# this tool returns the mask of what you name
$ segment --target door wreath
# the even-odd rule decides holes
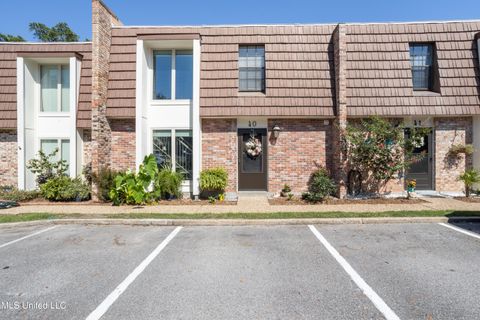
[[[258,157],[261,154],[262,150],[262,145],[260,139],[254,137],[253,133],[245,144],[245,151],[250,158],[254,159]]]

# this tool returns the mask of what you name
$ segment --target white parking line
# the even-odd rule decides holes
[[[458,227],[453,226],[445,223],[439,223],[439,225],[446,227],[459,232],[470,236],[475,238],[480,239],[480,235],[474,233],[460,228]]]
[[[110,307],[118,298],[128,287],[145,269],[156,257],[167,245],[178,233],[183,227],[176,227],[164,240],[134,269],[132,273],[127,276],[107,297],[85,320],[95,320],[99,319],[107,312]]]
[[[53,229],[57,227],[58,226],[53,226],[46,229],[41,230],[23,237],[17,239],[0,245],[0,248],[6,247],[7,246],[18,242],[23,240],[40,234]]]
[[[323,245],[342,267],[356,284],[384,316],[388,320],[399,320],[399,317],[395,313],[383,300],[361,277],[351,266],[338,252],[320,233],[312,224],[308,226],[312,232]]]

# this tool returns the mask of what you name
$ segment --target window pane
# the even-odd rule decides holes
[[[154,54],[154,99],[171,99],[171,78],[172,62],[171,51],[155,51]]]
[[[177,50],[175,58],[176,80],[175,86],[176,99],[192,99],[193,85],[193,60],[192,51],[188,50]]]
[[[69,65],[62,65],[61,68],[61,111],[64,112],[68,112],[70,109],[70,80],[69,69]]]
[[[263,92],[265,88],[265,50],[263,46],[239,46],[239,91],[256,91]]]
[[[65,160],[67,163],[69,169],[70,161],[70,142],[67,138],[66,140],[61,140],[61,160]],[[68,170],[67,171],[68,173]]]
[[[58,146],[58,141],[55,139],[42,139],[40,145],[41,143],[40,149],[47,155],[49,155],[53,153]],[[58,159],[59,153],[58,155],[58,151],[55,158]]]
[[[177,130],[176,133],[175,142],[176,172],[181,172],[184,176],[185,180],[192,180],[192,161],[193,157],[192,140],[192,135],[190,130]]]
[[[42,65],[41,68],[41,111],[48,112],[57,112],[58,110],[57,88],[58,82],[58,67],[55,65]]]
[[[433,46],[430,44],[410,44],[410,60],[412,71],[412,80],[414,89],[423,89],[423,90],[431,88],[431,77],[433,58]]]
[[[171,131],[170,130],[166,131],[153,131],[153,154],[156,156],[157,164],[160,168],[166,166],[172,166],[171,157],[171,153],[172,149],[171,142]]]

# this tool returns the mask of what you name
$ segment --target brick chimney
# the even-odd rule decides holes
[[[92,172],[97,175],[101,168],[110,166],[109,156],[110,154],[110,142],[111,132],[109,123],[106,116],[108,85],[109,65],[111,42],[112,26],[123,25],[113,12],[100,0],[92,0]],[[93,186],[93,199],[97,200],[97,186]]]

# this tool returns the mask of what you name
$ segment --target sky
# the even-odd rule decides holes
[[[480,19],[480,0],[327,0],[229,0],[105,0],[104,2],[116,13],[124,25],[178,25],[235,24],[316,23],[417,21],[475,19]],[[19,0],[13,1],[1,0],[0,9],[0,33],[19,35],[30,41],[36,41],[28,28],[29,22],[39,22],[52,26],[59,22],[67,22],[75,33],[79,35],[81,40],[91,39],[91,0]]]

